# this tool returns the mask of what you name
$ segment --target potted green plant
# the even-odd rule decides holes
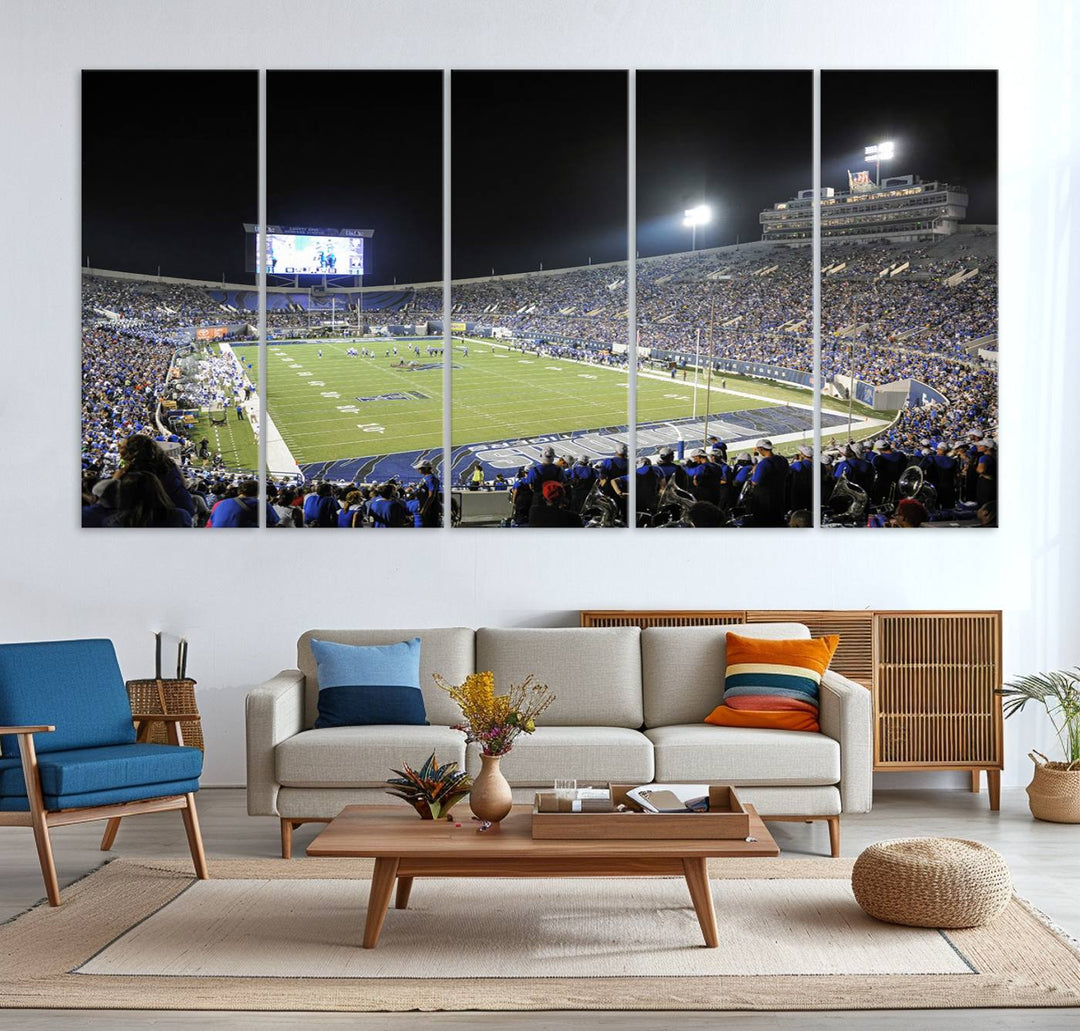
[[[386,781],[395,788],[387,793],[403,799],[415,808],[423,819],[436,820],[443,818],[449,819],[451,811],[455,805],[469,794],[472,782],[464,771],[458,771],[456,761],[439,765],[434,750],[418,771],[403,762],[403,770],[392,770],[399,775]]]
[[[1004,698],[1003,710],[1006,719],[1023,710],[1029,701],[1041,704],[1045,709],[1060,743],[1066,761],[1051,761],[1041,753],[1033,751],[1028,754],[1035,764],[1034,778],[1027,788],[1032,815],[1037,819],[1055,822],[1080,823],[1080,667],[1074,669],[1024,675],[1008,682],[1000,692]]]

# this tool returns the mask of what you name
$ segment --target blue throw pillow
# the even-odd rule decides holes
[[[428,725],[423,697],[419,683],[420,637],[397,644],[381,646],[356,646],[312,639],[311,648],[317,663],[319,687],[317,728],[383,724]]]

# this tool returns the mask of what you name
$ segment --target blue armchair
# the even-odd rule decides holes
[[[202,751],[180,745],[174,717],[155,717],[170,724],[170,746],[137,741],[130,705],[112,643],[106,639],[0,645],[0,826],[29,826],[33,829],[49,904],[59,906],[60,896],[49,836],[50,827],[180,809],[197,877],[208,878],[194,798],[202,768]]]

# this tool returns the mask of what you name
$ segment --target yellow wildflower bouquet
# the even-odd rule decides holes
[[[453,727],[466,733],[468,742],[478,742],[484,755],[500,756],[510,751],[517,736],[522,733],[534,733],[536,725],[536,719],[555,699],[547,685],[536,682],[532,673],[519,685],[511,685],[507,694],[495,695],[494,674],[489,671],[469,674],[462,685],[450,685],[438,674],[433,674],[437,686],[448,693],[462,712],[462,722]]]

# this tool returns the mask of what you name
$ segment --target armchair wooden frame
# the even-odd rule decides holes
[[[55,725],[0,726],[0,735],[15,735],[17,739],[30,808],[28,812],[16,811],[0,811],[0,826],[32,827],[49,904],[52,908],[60,905],[61,900],[49,834],[49,828],[109,819],[106,837],[110,844],[122,817],[174,810],[181,811],[196,875],[201,881],[209,878],[193,792],[116,804],[64,810],[47,810],[45,806],[34,739],[34,734],[55,732]],[[155,716],[145,718],[166,722],[170,743],[181,744],[178,721],[191,719],[191,715]]]

